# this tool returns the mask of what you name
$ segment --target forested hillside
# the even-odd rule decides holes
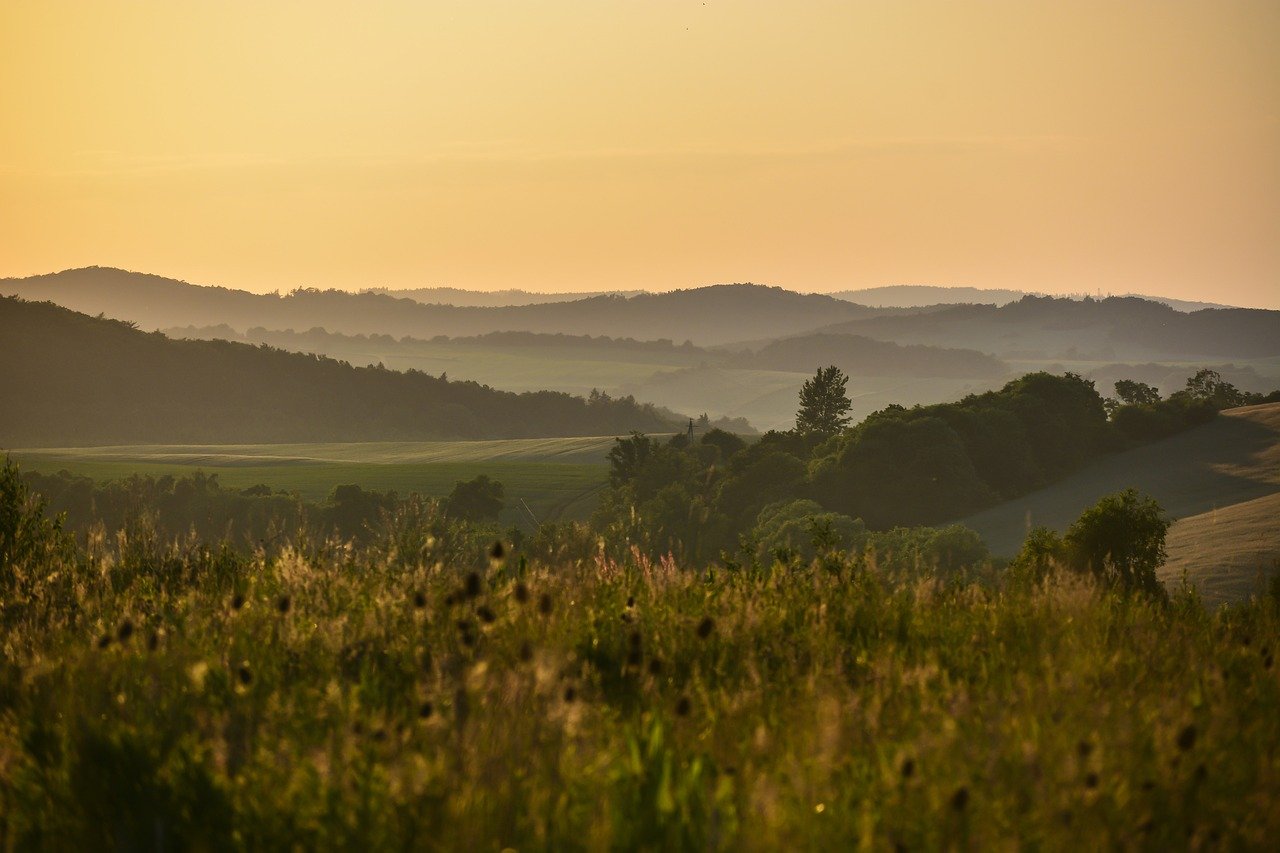
[[[833,324],[822,331],[850,333],[897,342],[973,348],[1004,357],[1092,358],[1097,359],[1261,358],[1280,355],[1280,311],[1236,308],[1207,309],[1186,313],[1153,301],[1129,297],[1077,300],[1062,298],[1028,296],[1007,305],[961,305],[930,312],[865,318]]]
[[[173,340],[158,333],[143,333],[126,323],[83,315],[51,304],[0,297],[0,445],[37,446],[147,442],[256,442],[454,438],[499,438],[620,434],[634,429],[667,431],[672,425],[650,406],[598,395],[590,401],[558,392],[506,393],[471,382],[449,381],[417,372],[354,366],[331,359],[224,341]]]
[[[833,364],[852,376],[956,377],[988,378],[1000,376],[1008,371],[1008,366],[999,359],[973,349],[950,349],[919,344],[901,345],[857,335],[818,333],[781,339],[767,344],[752,355],[742,359],[742,365],[760,369],[808,372],[820,365]]]

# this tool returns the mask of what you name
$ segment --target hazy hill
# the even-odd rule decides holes
[[[1235,565],[1248,576],[1215,577],[1215,586],[1221,592],[1224,582],[1237,591],[1254,582],[1258,568],[1270,568],[1264,555],[1278,551],[1280,541],[1267,541],[1264,532],[1275,529],[1275,521],[1264,516],[1280,492],[1280,403],[1230,409],[1212,422],[1165,440],[1111,456],[1051,486],[961,520],[982,535],[995,554],[1010,555],[1018,550],[1029,526],[1044,526],[1063,531],[1083,510],[1105,495],[1131,486],[1153,495],[1177,522],[1170,533],[1170,567],[1186,565],[1188,555],[1199,554],[1196,563],[1213,572],[1217,558],[1235,560]]]
[[[856,335],[819,333],[785,338],[770,343],[743,360],[744,365],[757,369],[811,372],[822,366],[833,364],[852,376],[879,376],[945,378],[983,378],[998,377],[1008,372],[1008,366],[995,357],[970,349],[948,349],[918,344],[903,345]]]
[[[202,443],[528,437],[623,434],[630,430],[663,431],[671,426],[657,411],[629,400],[584,399],[557,392],[507,393],[469,382],[448,381],[420,373],[356,367],[330,359],[225,341],[173,340],[161,334],[141,332],[122,322],[90,317],[50,304],[0,297],[0,445],[35,446],[143,443]]]
[[[575,301],[596,296],[609,295],[633,296],[643,292],[638,290],[622,291],[555,292],[544,293],[515,289],[508,289],[492,291],[479,291],[448,287],[427,287],[408,289],[368,288],[365,292],[377,293],[399,298],[405,298],[426,304],[444,304],[458,306],[487,307],[500,307]]]
[[[1205,358],[1262,358],[1280,355],[1280,311],[1236,308],[1208,309],[1185,313],[1159,303],[1131,297],[1113,297],[1100,300],[1028,296],[1007,305],[962,305],[925,313],[874,316],[836,323],[821,331],[855,334],[902,343],[925,343],[940,346],[972,348],[1004,357],[1170,360]]]
[[[903,285],[878,287],[832,292],[833,296],[871,307],[927,307],[952,304],[986,304],[1003,305],[1017,301],[1028,295],[1043,295],[1021,290],[997,289],[919,285]],[[1191,301],[1137,294],[1124,295],[1165,304],[1179,311],[1193,311],[1202,309],[1228,307],[1217,303]],[[1069,297],[1073,299],[1086,298],[1082,295]]]
[[[665,338],[707,345],[746,339],[770,338],[806,331],[831,322],[869,316],[880,312],[824,295],[803,295],[779,288],[748,284],[724,285],[629,297],[604,295],[574,301],[510,307],[467,307],[432,305],[371,292],[356,294],[340,291],[297,290],[282,296],[199,286],[157,276],[93,267],[21,279],[0,279],[0,294],[13,294],[32,300],[46,300],[83,312],[136,322],[145,329],[226,324],[240,331],[256,326],[278,329],[324,328],[332,332],[420,337],[480,335],[495,331],[524,331],[652,339]]]

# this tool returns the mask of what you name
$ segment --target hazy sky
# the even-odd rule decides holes
[[[811,291],[914,282],[1061,291],[1142,292],[1280,308],[1280,2],[1035,2],[666,2],[662,0],[497,2],[142,2],[5,0],[0,1],[0,275],[23,275],[96,263],[251,289],[442,285],[486,289],[662,289],[747,280]]]

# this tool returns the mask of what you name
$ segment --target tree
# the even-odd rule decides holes
[[[1132,380],[1122,380],[1115,382],[1115,392],[1120,401],[1127,405],[1153,405],[1162,399],[1158,389],[1148,384]]]
[[[1103,498],[1081,514],[1068,530],[1063,541],[1070,561],[1077,570],[1090,572],[1111,584],[1127,590],[1158,594],[1163,591],[1155,570],[1166,560],[1165,539],[1170,522],[1164,517],[1162,507],[1153,499],[1130,488]]]
[[[1218,409],[1231,408],[1249,403],[1248,397],[1237,389],[1233,384],[1223,380],[1221,374],[1211,369],[1203,368],[1187,379],[1185,391],[1194,400],[1212,402]]]
[[[800,393],[800,406],[796,420],[796,432],[803,434],[811,433],[834,434],[849,424],[851,404],[846,391],[848,376],[833,365],[825,368],[819,368],[813,378],[805,382]]]
[[[504,506],[504,488],[502,484],[482,474],[469,481],[458,481],[446,501],[447,512],[452,516],[474,522],[497,519]]]

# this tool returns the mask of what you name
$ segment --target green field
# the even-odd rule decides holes
[[[607,478],[606,454],[615,440],[609,437],[477,441],[395,442],[247,445],[141,445],[80,448],[27,448],[8,451],[23,468],[49,474],[63,469],[98,480],[122,479],[134,474],[183,476],[198,470],[217,475],[220,484],[238,489],[261,483],[322,501],[335,485],[353,482],[368,489],[439,496],[447,494],[456,482],[484,474],[505,484],[507,506],[499,520],[506,525],[517,524],[528,531],[533,525],[518,505],[522,498],[539,522],[584,518],[591,512]]]

